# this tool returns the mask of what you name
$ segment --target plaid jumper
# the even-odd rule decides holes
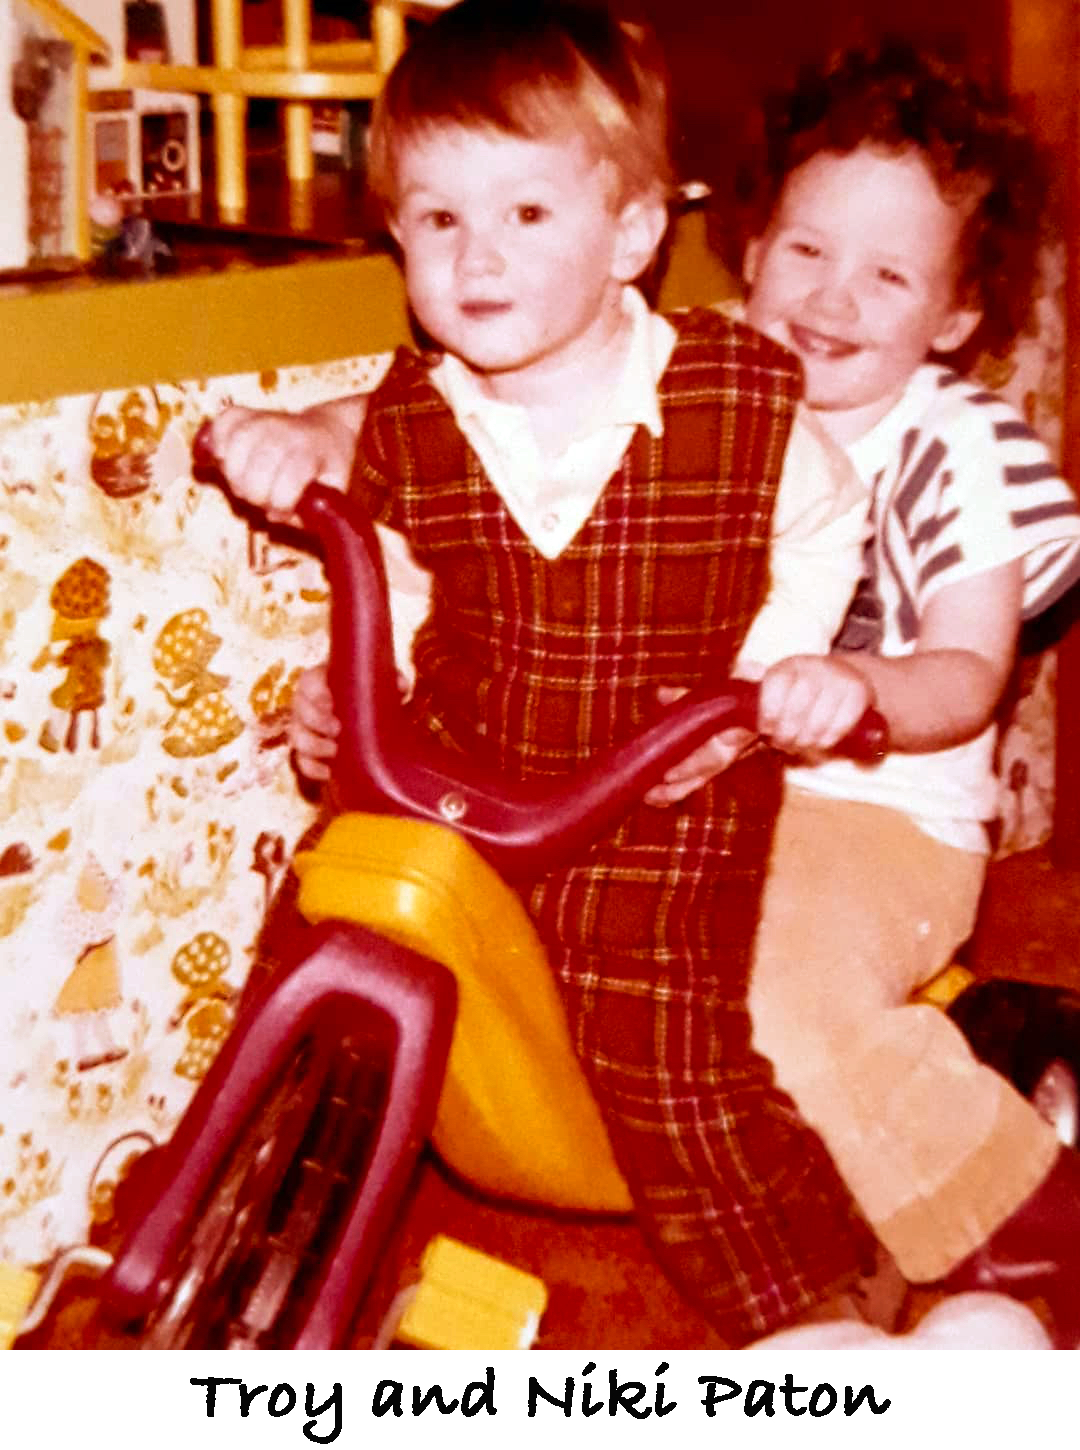
[[[434,581],[432,609],[414,644],[416,715],[446,743],[484,756],[513,778],[566,774],[597,749],[625,738],[656,708],[656,687],[724,680],[767,590],[772,508],[800,381],[795,364],[775,345],[713,313],[695,312],[674,320],[680,336],[659,388],[665,432],[656,440],[640,426],[590,518],[558,559],[546,560],[516,525],[416,355],[402,351],[372,399],[350,486],[376,517],[405,534]],[[865,1258],[866,1233],[823,1146],[772,1081],[771,1064],[751,1051],[746,995],[759,902],[780,795],[782,765],[773,752],[760,748],[677,807],[636,806],[588,855],[524,889],[559,980],[575,1045],[597,1097],[644,1229],[667,1273],[735,1345],[790,1321],[857,1274]]]

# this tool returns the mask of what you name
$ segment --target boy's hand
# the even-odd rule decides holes
[[[762,678],[759,708],[759,731],[778,749],[815,760],[824,756],[853,728],[867,708],[876,703],[874,691],[860,672],[843,658],[836,656],[793,656],[770,667]]]
[[[684,798],[707,783],[711,778],[729,767],[734,761],[756,738],[752,732],[736,727],[716,734],[666,773],[662,782],[649,790],[644,797],[647,803],[656,806],[670,805]],[[661,704],[670,705],[688,692],[683,688],[662,687],[657,691]]]
[[[287,733],[290,746],[294,754],[297,767],[306,778],[320,781],[328,779],[331,773],[330,765],[337,753],[340,724],[335,714],[325,665],[320,665],[302,673],[295,687],[292,703],[292,713]]]
[[[272,519],[295,523],[295,507],[306,485],[314,479],[342,490],[348,485],[360,425],[348,405],[358,400],[343,400],[338,404],[319,405],[300,413],[231,407],[218,416],[211,426],[208,443],[233,494],[256,507]]]

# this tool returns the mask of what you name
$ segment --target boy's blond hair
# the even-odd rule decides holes
[[[668,91],[663,61],[648,29],[618,20],[601,7],[564,0],[462,0],[419,31],[393,70],[374,107],[367,154],[368,182],[390,216],[397,205],[397,160],[402,144],[448,124],[540,140],[580,136],[598,159],[612,162],[620,178],[613,204],[641,195],[669,194],[674,184],[669,148]]]

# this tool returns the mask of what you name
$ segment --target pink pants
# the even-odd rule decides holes
[[[1054,1132],[1010,1084],[975,1060],[958,1028],[936,1007],[907,1004],[912,993],[945,966],[972,929],[984,874],[984,858],[938,843],[893,809],[822,798],[789,787],[780,814],[758,933],[750,994],[754,1046],[773,1061],[778,1081],[823,1139],[862,1212],[909,1281],[924,1282],[940,1279],[983,1242],[1032,1193],[1049,1171],[1059,1147]]]

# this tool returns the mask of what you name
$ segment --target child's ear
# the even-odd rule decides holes
[[[616,280],[629,283],[637,280],[653,261],[668,224],[667,203],[659,192],[635,196],[623,206],[619,215],[618,235],[613,262],[613,275]]]
[[[944,323],[932,342],[932,350],[937,353],[946,354],[956,350],[963,346],[972,336],[982,319],[982,309],[954,308],[948,315]]]

